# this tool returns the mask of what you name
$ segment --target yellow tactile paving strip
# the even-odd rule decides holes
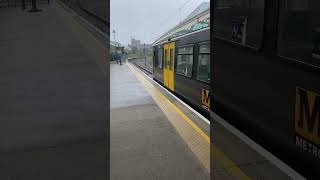
[[[183,114],[181,110],[175,108],[176,106],[174,105],[150,83],[129,64],[129,67],[141,82],[151,96],[157,104],[180,135],[205,168],[210,173],[210,138],[187,117]],[[186,122],[184,118],[193,123],[195,128],[197,127],[198,133]]]
[[[187,116],[176,106],[167,98],[155,87],[140,74],[132,65],[128,64],[129,67],[135,75],[141,82],[151,96],[157,104],[167,117],[168,119],[175,128],[179,134],[195,155],[199,160],[206,170],[210,173],[210,137],[204,132]],[[211,148],[213,148],[212,155],[221,163],[226,170],[228,172],[236,179],[246,180],[250,178],[231,160],[218,148],[211,144]]]

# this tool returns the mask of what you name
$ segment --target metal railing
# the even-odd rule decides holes
[[[153,62],[152,58],[145,58],[147,59],[141,58],[129,58],[128,61],[134,64],[147,72],[151,74],[153,74]]]

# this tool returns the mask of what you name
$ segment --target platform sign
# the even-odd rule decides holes
[[[120,55],[122,55],[124,51],[124,47],[116,47],[116,53]]]
[[[210,91],[205,89],[202,89],[202,106],[206,108],[210,108]]]
[[[295,139],[296,143],[296,146],[307,152],[311,153],[315,156],[320,159],[320,147],[319,149],[320,141],[320,95],[308,90],[301,88],[297,87],[296,90],[295,116],[295,131],[296,135]]]

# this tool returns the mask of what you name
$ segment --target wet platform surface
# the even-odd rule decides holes
[[[209,179],[209,174],[176,131],[167,118],[167,117],[148,92],[143,85],[129,68],[127,64],[121,66],[116,64],[110,64],[111,80],[111,110],[110,135],[111,179],[115,180],[120,179],[176,179],[192,180],[197,179]]]
[[[204,121],[202,117],[192,111],[168,92],[162,88],[149,77],[153,75],[148,75],[139,70],[139,68],[131,63],[128,62],[122,66],[115,64],[110,64],[111,78],[111,121],[110,125],[111,131],[111,179],[162,179],[211,179],[235,179],[301,179],[301,176],[296,176],[295,172],[290,175],[291,169],[287,169],[272,159],[261,155],[255,147],[248,144],[245,140],[231,132],[227,127],[216,120],[221,117],[216,116],[212,116],[211,121],[212,128],[211,129],[213,140],[210,148],[205,136],[210,136],[210,125]],[[193,126],[199,127],[201,132],[197,131]],[[187,123],[186,117],[194,123]],[[207,164],[211,155],[211,163]],[[205,152],[210,151],[210,155]]]

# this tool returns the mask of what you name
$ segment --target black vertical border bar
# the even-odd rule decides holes
[[[213,73],[214,67],[213,69],[214,63],[214,52],[215,52],[213,48],[214,42],[213,43],[214,35],[213,28],[214,16],[215,0],[210,0],[210,53],[210,82],[210,94],[211,92],[210,99],[210,122],[212,122],[212,116],[213,108],[215,105],[213,98],[214,90],[214,71]],[[211,180],[215,179],[213,177],[213,142],[212,142],[214,138],[213,135],[214,134],[212,130],[213,130],[212,123],[210,123],[210,178]]]
[[[104,0],[107,1],[106,13],[107,21],[106,23],[107,27],[104,33],[106,33],[107,37],[106,44],[107,55],[106,60],[107,66],[107,70],[106,75],[107,73],[106,91],[107,95],[106,102],[107,115],[106,122],[106,137],[107,135],[106,142],[106,175],[107,175],[106,179],[109,180],[110,178],[110,165],[111,167],[110,158],[110,138],[111,140],[110,131],[110,87],[110,64],[111,60],[110,51],[110,0]]]

